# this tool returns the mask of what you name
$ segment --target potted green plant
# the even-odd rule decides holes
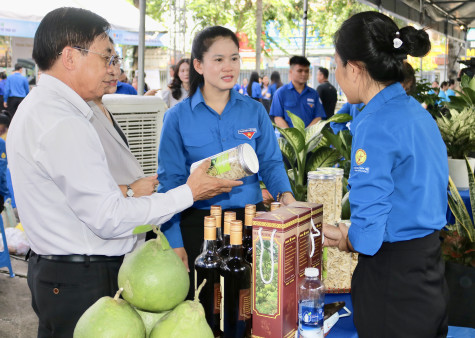
[[[305,128],[304,122],[297,116],[288,111],[287,112],[293,123],[293,127],[284,129],[275,126],[283,137],[278,140],[283,156],[287,159],[285,164],[288,173],[289,179],[295,198],[300,201],[306,201],[306,181],[307,173],[321,167],[328,167],[333,166],[340,161],[343,155],[335,148],[330,147],[329,144],[320,144],[323,137],[322,129],[330,122],[344,123],[352,119],[348,114],[336,114],[329,119],[321,121],[314,125]]]
[[[458,189],[468,189],[468,177],[466,173],[464,157],[475,151],[475,79],[471,79],[466,75],[462,78],[461,85],[461,90],[457,92],[459,96],[451,97],[451,101],[445,104],[449,111],[446,115],[441,116],[436,119],[442,137],[447,147],[447,151],[449,158],[449,173]],[[475,159],[469,158],[472,167],[475,166]]]
[[[442,246],[442,254],[446,262],[446,268],[445,275],[449,290],[449,304],[448,308],[449,316],[449,325],[469,327],[475,328],[475,317],[472,310],[475,305],[475,231],[474,224],[466,207],[453,181],[449,177],[449,185],[448,204],[455,218],[455,225],[448,225],[446,230],[441,231],[441,235],[443,239]],[[467,158],[465,158],[465,162],[469,180],[469,193],[472,212],[475,211],[475,180],[473,170]]]

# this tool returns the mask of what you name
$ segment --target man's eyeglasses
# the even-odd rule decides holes
[[[123,59],[124,58],[121,58],[116,55],[107,55],[100,53],[92,51],[80,47],[74,46],[76,47],[72,47],[72,48],[83,51],[88,52],[102,56],[106,61],[106,66],[112,66],[116,67],[120,66]],[[63,53],[61,52],[58,54],[60,55]]]

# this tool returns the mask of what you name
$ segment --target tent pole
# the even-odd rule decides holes
[[[303,23],[303,32],[302,51],[302,56],[304,56],[305,58],[306,52],[306,47],[307,29],[307,18],[308,4],[308,0],[304,0],[304,4]]]
[[[144,91],[144,62],[145,40],[145,18],[146,0],[140,0],[139,4],[140,18],[139,35],[138,58],[138,82],[137,89],[138,95],[143,95]]]

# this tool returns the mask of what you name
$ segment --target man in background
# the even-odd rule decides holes
[[[307,58],[300,56],[293,56],[289,61],[290,68],[289,75],[291,82],[279,88],[274,95],[269,115],[275,118],[274,122],[278,127],[283,128],[293,127],[292,122],[286,111],[289,111],[302,119],[306,127],[314,124],[326,117],[325,112],[317,91],[307,86],[307,82],[309,78],[310,63]]]
[[[29,92],[29,86],[27,78],[21,74],[23,67],[17,63],[14,68],[14,70],[10,76],[8,76],[5,85],[3,97],[4,106],[7,110],[10,117],[12,119],[19,105],[27,95]]]
[[[328,80],[329,73],[328,69],[323,67],[319,67],[317,74],[317,80],[320,85],[316,89],[319,95],[323,105],[327,119],[334,115],[334,112],[337,101],[337,90]]]

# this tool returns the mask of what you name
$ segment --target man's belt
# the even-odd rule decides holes
[[[42,259],[61,262],[79,263],[100,262],[118,262],[122,261],[124,256],[116,256],[94,255],[38,255],[31,250],[30,257],[34,257],[36,256]]]

